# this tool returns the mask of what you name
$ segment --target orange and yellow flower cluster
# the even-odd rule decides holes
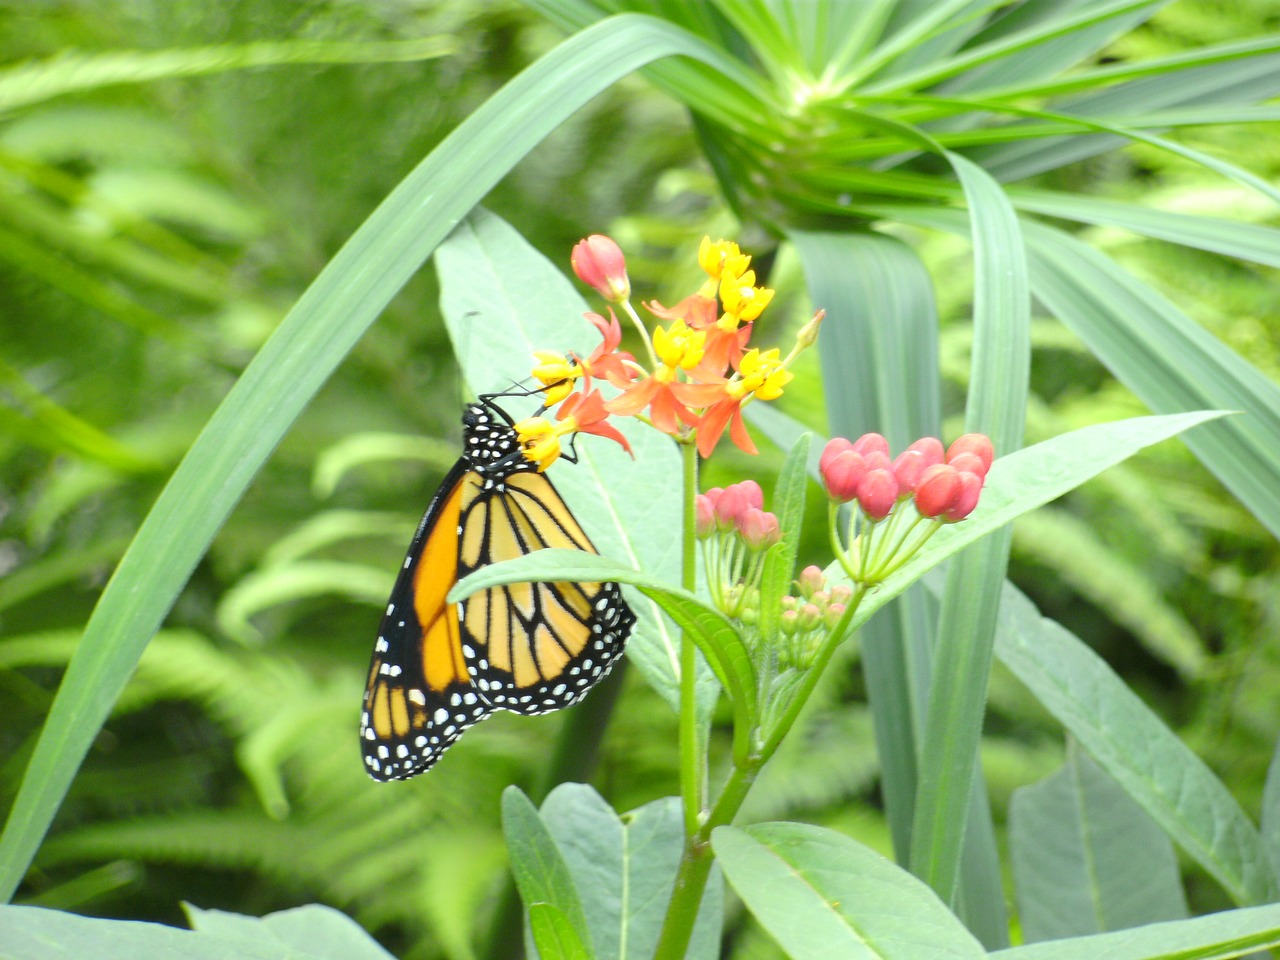
[[[575,274],[630,317],[642,334],[648,364],[620,348],[623,330],[611,306],[608,317],[587,313],[603,340],[588,357],[538,350],[532,376],[543,385],[546,408],[559,406],[553,419],[543,414],[515,425],[526,456],[544,469],[561,454],[560,439],[578,432],[607,436],[630,449],[622,435],[606,421],[611,416],[636,416],[682,442],[695,443],[701,456],[709,456],[727,429],[734,443],[749,454],[757,451],[742,419],[741,408],[753,399],[775,400],[794,375],[787,369],[801,351],[814,343],[822,316],[820,311],[800,332],[790,353],[783,359],[778,348],[749,347],[754,323],[775,295],[773,290],[757,285],[749,257],[732,241],[703,239],[697,259],[707,278],[699,291],[669,308],[654,301],[643,305],[664,324],[648,330],[630,304],[630,285],[622,252],[613,240],[596,234],[577,244],[571,257]],[[606,401],[592,380],[606,381],[620,392]]]

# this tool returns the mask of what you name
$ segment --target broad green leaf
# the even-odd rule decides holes
[[[526,154],[563,120],[600,91],[652,59],[679,54],[696,58],[707,56],[704,46],[677,30],[647,18],[621,15],[571,38],[509,82],[423,160],[358,229],[291,310],[221,404],[158,499],[98,603],[77,654],[68,667],[0,839],[0,898],[8,898],[21,880],[78,767],[143,651],[217,530],[285,431],[385,306],[462,217]]]
[[[1274,901],[1280,893],[1259,833],[1220,780],[1149,709],[1089,647],[1057,623],[1041,617],[1033,604],[1011,586],[1006,587],[995,653],[1091,755],[1185,852],[1213,876],[1238,905]]]
[[[534,364],[533,350],[544,349],[588,355],[599,343],[600,333],[582,316],[590,309],[563,274],[496,215],[477,210],[441,247],[436,258],[442,286],[442,308],[465,378],[476,394],[502,390],[527,379]],[[548,474],[601,554],[675,583],[680,581],[680,538],[670,534],[681,527],[680,498],[672,495],[673,479],[681,476],[680,456],[671,438],[633,420],[616,423],[631,443],[634,459],[612,441],[586,435],[576,442],[577,464],[556,464]],[[672,706],[678,704],[679,638],[651,601],[640,599],[633,604],[640,618],[627,653],[652,685]],[[533,413],[539,401],[514,397],[503,402],[517,420]]]
[[[1023,936],[1026,942],[1060,939],[1186,918],[1187,908],[1176,857],[1170,840],[1136,803],[1084,753],[1072,747],[1064,767],[1038,783],[1014,790],[1009,811],[1009,842]]]
[[[751,912],[793,960],[824,958],[847,960],[941,960],[945,958],[985,958],[986,951],[923,882],[857,842],[826,828],[796,823],[766,823],[744,828],[720,827],[713,832],[712,844],[727,879]]]
[[[538,952],[539,960],[590,960],[592,955],[562,910],[552,904],[540,902],[531,905],[528,910],[530,931]]]
[[[502,804],[503,831],[507,841],[511,869],[526,910],[539,902],[554,905],[567,920],[581,945],[589,945],[592,941],[577,889],[557,846],[530,800],[514,785],[503,791]]]
[[[277,948],[280,956],[301,956],[321,958],[328,960],[387,960],[391,956],[366,932],[350,918],[331,908],[321,905],[313,904],[278,912],[259,918],[216,910],[204,910],[188,905],[184,906],[192,927],[196,932],[232,938],[237,937],[266,946]]]
[[[32,61],[0,71],[0,113],[70,93],[126,83],[139,83],[174,77],[202,75],[272,65],[308,63],[370,63],[420,60],[448,55],[456,49],[453,37],[429,37],[400,42],[333,42],[309,40],[277,41],[165,50],[129,50],[100,53],[64,53],[46,60]]]
[[[560,851],[578,889],[598,960],[646,960],[654,953],[684,843],[682,812],[678,798],[670,797],[651,802],[620,818],[595,790],[583,784],[563,784],[553,790],[541,807],[541,816]],[[714,870],[703,897],[687,957],[691,960],[713,960],[720,955],[720,930],[723,911],[720,873]]]
[[[1231,910],[1185,920],[1147,925],[1122,931],[1016,947],[990,954],[991,960],[1080,960],[1084,958],[1104,958],[1108,960],[1227,960],[1280,944],[1280,904]]]
[[[949,563],[941,607],[926,721],[920,752],[920,779],[915,805],[910,864],[913,872],[931,885],[948,905],[957,901],[971,800],[978,773],[978,753],[999,602],[1007,565],[1011,533],[1007,526]],[[1026,259],[1017,217],[999,185],[976,166],[956,154],[946,154],[962,184],[970,212],[975,268],[973,359],[965,422],[966,431],[988,434],[998,452],[1015,451],[1022,443],[1030,365],[1030,302]],[[986,896],[1002,904],[998,857],[994,849],[986,851]]]

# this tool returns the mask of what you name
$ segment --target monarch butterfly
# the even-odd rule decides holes
[[[428,770],[464,730],[500,709],[530,715],[561,709],[577,702],[607,674],[637,619],[614,582],[514,583],[478,592],[459,604],[449,604],[445,597],[457,580],[483,566],[547,547],[574,548],[594,553],[594,547],[547,477],[522,452],[510,417],[486,396],[463,412],[464,450],[432,499],[410,545],[381,622],[364,696],[360,735],[366,768],[375,780],[405,779]]]

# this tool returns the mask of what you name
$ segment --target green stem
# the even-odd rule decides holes
[[[683,801],[686,838],[693,837],[701,824],[706,798],[705,757],[700,742],[696,704],[696,648],[691,638],[682,632],[680,656],[681,661],[679,735],[681,789]],[[682,587],[691,592],[696,589],[696,528],[695,497],[697,493],[697,449],[691,442],[681,443],[683,474]]]

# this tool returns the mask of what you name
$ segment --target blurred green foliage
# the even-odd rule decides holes
[[[440,36],[454,52],[415,62],[283,65],[107,88],[41,100],[0,114],[0,695],[0,793],[8,806],[66,660],[101,588],[173,467],[244,364],[334,251],[404,174],[495,88],[557,40],[557,31],[516,3],[315,0],[304,4],[65,0],[0,8],[0,61],[44,60],[66,51],[157,50],[270,40],[387,42]],[[369,646],[389,580],[419,513],[450,461],[462,396],[436,304],[436,278],[426,272],[405,289],[295,426],[216,539],[90,756],[22,894],[22,901],[98,914],[179,921],[179,900],[255,914],[317,899],[348,910],[403,957],[475,957],[504,881],[497,801],[506,783],[535,787],[561,717],[528,722],[503,714],[473,733],[427,779],[380,787],[364,778],[354,733]],[[1012,576],[1045,612],[1091,642],[1255,811],[1280,717],[1280,602],[1277,545],[1180,445],[1168,443],[1018,524]],[[688,286],[697,238],[735,234],[683,113],[636,78],[611,90],[527,158],[487,201],[547,255],[563,264],[579,236],[608,229],[628,250],[633,283],[647,297],[670,303]],[[889,850],[854,649],[762,779],[749,814],[822,820]],[[1082,231],[1269,375],[1280,371],[1275,272],[1101,228]],[[1058,188],[1252,220],[1266,215],[1247,194],[1164,154],[1136,146],[1046,176]],[[1142,410],[1075,339],[1049,323],[1037,326],[1028,440]],[[674,716],[632,675],[607,735],[596,784],[620,811],[675,791]],[[1059,728],[1013,679],[996,671],[984,758],[998,820],[1014,787],[1046,775],[1063,757]],[[1175,4],[1108,52],[1117,57],[1165,53],[1278,25],[1271,7],[1257,0],[1226,15],[1211,2]],[[948,413],[957,416],[968,370],[968,271],[946,269],[968,246],[936,236],[916,238],[940,285]],[[1184,137],[1268,177],[1280,173],[1280,139],[1207,127]],[[767,483],[780,458],[768,450],[756,463],[735,453],[707,468],[708,486],[752,475]],[[806,315],[797,268],[784,252],[772,265],[781,317]],[[817,378],[802,373],[783,406],[821,431]],[[774,956],[756,929],[730,935],[735,957]],[[1198,908],[1218,906],[1212,885],[1192,886]]]

